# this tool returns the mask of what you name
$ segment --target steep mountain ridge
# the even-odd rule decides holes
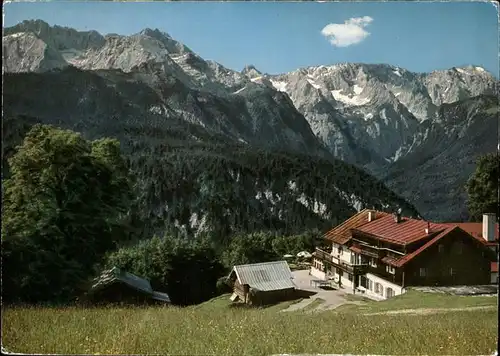
[[[306,228],[321,227],[326,228],[364,207],[371,207],[391,211],[401,206],[406,213],[414,216],[418,214],[413,207],[365,172],[339,160],[298,152],[306,150],[283,150],[263,148],[270,130],[276,130],[276,138],[287,134],[286,128],[279,128],[278,122],[260,132],[262,143],[251,146],[240,142],[241,133],[245,131],[232,116],[230,121],[221,124],[225,128],[219,132],[185,120],[185,110],[178,114],[179,107],[195,105],[202,99],[206,99],[206,105],[214,105],[221,99],[189,90],[184,92],[179,81],[158,83],[153,87],[144,82],[163,79],[151,74],[104,70],[96,71],[85,71],[71,67],[43,73],[7,73],[4,78],[4,127],[6,131],[6,152],[9,156],[32,124],[42,123],[82,132],[87,138],[114,137],[119,139],[130,166],[137,176],[137,194],[139,199],[131,209],[132,220],[144,236],[162,232],[173,225],[179,231],[190,236],[209,231],[225,236],[239,229],[248,230],[272,229],[290,233]],[[221,120],[220,115],[210,117],[210,106],[193,107],[212,120]],[[158,107],[158,101],[162,103],[161,110],[147,110],[152,107]],[[272,104],[277,110],[281,110],[284,104]],[[238,136],[232,135],[231,127],[238,131]],[[279,112],[272,112],[275,119],[279,118]],[[277,142],[276,147],[285,146]]]
[[[413,146],[406,157],[379,171],[378,177],[382,178],[388,186],[416,205],[420,211],[433,211],[432,218],[439,221],[460,221],[468,219],[465,186],[468,179],[475,169],[477,156],[495,152],[500,138],[499,106],[498,97],[481,95],[467,100],[440,106],[435,122],[427,121],[415,135]]]
[[[50,26],[42,21],[26,21],[4,31],[4,67],[7,72],[45,72],[72,66],[95,73],[103,78],[107,87],[118,87],[125,108],[134,107],[136,117],[147,117],[154,113],[158,128],[174,117],[180,121],[201,126],[210,132],[234,141],[270,148],[297,151],[328,158],[333,156],[363,168],[392,184],[398,193],[404,194],[418,205],[419,198],[408,196],[407,192],[419,189],[411,179],[397,184],[390,181],[402,167],[415,160],[415,156],[438,159],[439,154],[434,147],[448,148],[460,139],[460,148],[476,136],[475,130],[481,130],[478,116],[467,115],[464,108],[459,116],[441,108],[447,105],[470,106],[482,105],[489,111],[496,103],[484,100],[472,105],[471,97],[496,95],[497,83],[495,78],[481,67],[471,66],[427,73],[413,73],[399,67],[382,64],[345,63],[305,68],[279,75],[264,74],[253,66],[247,66],[239,73],[213,61],[207,61],[162,31],[147,29],[131,36],[101,35],[94,31],[81,32],[57,26]],[[101,102],[92,114],[104,124],[104,115],[110,114],[105,102]],[[37,115],[36,110],[30,110],[18,99],[13,113]],[[92,90],[81,86],[82,100],[99,101],[95,94],[87,93]],[[432,205],[426,203],[424,215],[431,218],[441,216]],[[112,110],[115,118],[124,115],[124,109],[117,107]],[[497,136],[492,132],[484,132],[486,143]],[[20,96],[42,110],[36,99]],[[442,137],[448,137],[446,146],[434,144]],[[459,170],[461,177],[455,184],[459,184],[470,169]],[[490,124],[498,122],[491,115],[482,117]],[[61,80],[47,73],[42,81]],[[466,154],[471,157],[480,152],[472,150]],[[457,215],[448,215],[446,219],[457,219]],[[454,135],[461,126],[461,136]],[[418,184],[425,190],[425,180]],[[451,189],[462,189],[456,185]]]
[[[407,154],[415,133],[425,120],[435,120],[439,105],[455,102],[479,95],[495,95],[497,86],[497,82],[493,76],[480,67],[472,67],[456,68],[424,74],[413,73],[398,67],[387,65],[375,65],[355,63],[346,63],[329,66],[312,67],[277,76],[268,76],[275,89],[288,93],[298,110],[305,116],[314,132],[334,155],[355,164],[369,168],[371,164],[386,161],[393,162]],[[339,135],[338,125],[325,125],[325,122],[333,123],[341,121],[357,144],[369,152],[369,163],[358,157],[351,149],[345,133]]]

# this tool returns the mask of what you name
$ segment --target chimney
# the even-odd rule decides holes
[[[427,222],[427,228],[425,229],[425,233],[428,234],[430,233],[430,222]]]
[[[393,214],[394,220],[396,223],[400,223],[401,221],[401,214],[397,212],[398,213],[395,213]]]
[[[491,242],[495,241],[495,225],[496,215],[493,213],[485,213],[484,215],[483,213],[482,234],[483,238],[487,241]]]
[[[369,211],[368,214],[368,222],[370,222],[374,220],[374,217],[375,213],[371,211]]]

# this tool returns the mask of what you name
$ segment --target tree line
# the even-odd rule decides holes
[[[249,213],[238,198],[243,192],[225,184],[220,175],[208,169],[196,176],[196,188],[187,181],[189,172],[172,160],[169,165],[140,166],[153,176],[164,174],[169,176],[171,187],[155,187],[154,181],[143,182],[131,167],[138,164],[142,156],[127,157],[122,154],[119,141],[107,138],[90,141],[75,132],[45,125],[34,125],[8,160],[9,176],[3,179],[2,240],[2,279],[3,301],[7,303],[69,303],[84,293],[89,281],[105,268],[116,266],[150,280],[154,289],[168,293],[175,304],[184,305],[199,303],[225,291],[223,283],[218,283],[229,271],[233,265],[281,259],[284,254],[294,254],[303,250],[311,251],[320,243],[321,230],[313,219],[308,225],[302,221],[290,229],[283,225],[279,228],[263,224],[250,224],[244,215]],[[163,202],[157,196],[169,193],[176,194],[168,200],[181,200],[192,194],[200,212],[205,210],[208,223],[218,228],[205,230],[194,238],[191,234],[180,234],[178,229],[145,232],[141,225],[147,223],[143,205]],[[468,186],[471,210],[484,212],[484,203],[492,207],[491,191],[498,180],[498,167],[491,163],[493,156],[486,156]],[[277,171],[296,170],[292,160],[281,159],[282,167],[268,163],[279,158],[274,155],[262,160],[271,172],[257,177],[264,182]],[[245,175],[244,167],[237,166],[228,179],[237,179],[241,188],[254,183]],[[170,206],[177,216],[187,221],[192,212],[181,204]],[[275,190],[284,192],[286,181],[267,181]],[[256,164],[257,156],[247,155],[239,158],[248,165]],[[230,212],[241,206],[239,222]],[[352,212],[345,211],[334,215],[342,220]],[[218,159],[228,159],[215,154],[219,147],[209,153]],[[174,225],[174,220],[166,218],[164,224]],[[298,175],[297,184],[307,186]],[[191,160],[203,168],[202,160]],[[257,221],[259,215],[257,210],[252,213]],[[138,189],[146,183],[148,189]],[[234,162],[239,159],[235,153]]]

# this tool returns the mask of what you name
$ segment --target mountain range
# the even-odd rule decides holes
[[[186,147],[198,147],[188,153],[200,156],[201,145],[205,155],[223,157],[224,164],[235,161],[233,154],[244,152],[245,160],[264,149],[270,161],[294,161],[293,166],[314,181],[326,174],[328,184],[318,196],[308,182],[298,191],[290,170],[277,188],[270,182],[248,190],[244,199],[270,202],[266,195],[286,191],[295,202],[303,195],[312,202],[305,207],[336,204],[327,189],[340,195],[344,213],[363,206],[403,207],[428,219],[439,221],[459,221],[467,218],[465,182],[474,169],[477,155],[495,151],[498,141],[498,80],[480,66],[470,66],[428,73],[414,73],[399,67],[383,64],[343,63],[298,69],[293,72],[276,75],[267,74],[250,65],[239,72],[202,58],[185,45],[160,30],[146,29],[132,36],[109,34],[104,36],[95,31],[81,32],[35,20],[4,29],[3,41],[4,85],[4,115],[11,118],[12,125],[19,128],[26,123],[43,122],[74,129],[89,137],[112,136],[120,139],[130,154],[137,157],[149,152],[160,154],[165,142],[186,154]],[[348,185],[338,190],[338,179],[368,182],[365,186]],[[311,166],[304,168],[304,155],[321,167]],[[196,203],[190,202],[187,215],[193,217]],[[154,203],[161,207],[169,197]],[[225,177],[229,180],[238,185],[238,179]],[[280,211],[272,215],[279,221]],[[340,167],[343,172],[329,172]],[[217,149],[223,142],[226,149]]]

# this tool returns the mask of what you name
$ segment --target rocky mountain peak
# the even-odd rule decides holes
[[[257,78],[262,76],[262,72],[258,71],[254,65],[248,65],[244,67],[244,69],[240,73],[246,76],[250,79]]]
[[[166,33],[161,31],[157,28],[154,29],[148,28],[141,30],[140,33],[142,35],[147,36],[155,38],[163,39],[164,38],[172,38]]]
[[[34,34],[55,50],[86,50],[90,48],[101,48],[105,43],[105,37],[93,30],[89,31],[78,31],[74,29],[55,25],[56,26],[50,26],[47,22],[40,20],[26,20],[14,26],[4,29],[4,35],[8,35],[23,32],[30,32]]]
[[[2,45],[3,53],[2,55],[4,72],[41,72],[50,71],[54,69],[67,67],[68,63],[64,59],[60,53],[49,46],[35,34],[31,32],[17,32],[3,37]]]

